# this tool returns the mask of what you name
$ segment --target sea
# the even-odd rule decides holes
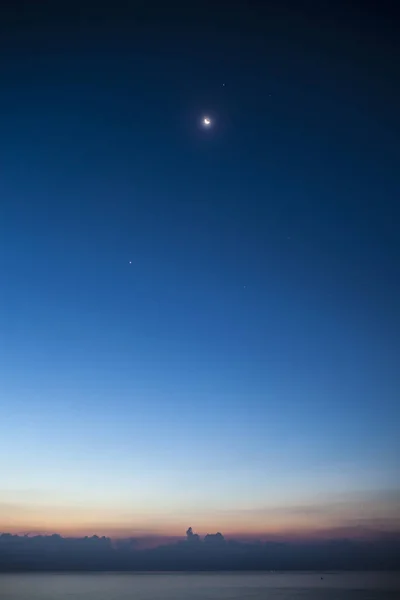
[[[76,574],[72,573],[32,574],[0,574],[0,600],[400,600],[400,573],[314,572],[230,573],[226,572],[204,573],[136,573],[94,573]]]

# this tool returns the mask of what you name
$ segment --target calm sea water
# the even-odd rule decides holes
[[[99,574],[24,574],[20,575],[0,574],[0,600],[170,600],[330,600],[400,600],[400,574],[392,573],[214,573],[128,573],[103,573]]]

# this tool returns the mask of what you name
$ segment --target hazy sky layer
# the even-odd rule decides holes
[[[81,9],[79,21],[71,8],[28,8],[17,13],[17,3],[0,9],[0,269],[0,530],[156,535],[179,535],[191,524],[203,534],[217,529],[230,534],[294,534],[353,527],[394,529],[399,519],[400,260],[398,158],[399,114],[398,68],[392,58],[398,45],[388,12],[373,10],[367,1],[359,11],[340,5],[322,10],[297,3],[250,3],[229,13],[213,5],[211,13],[197,7],[158,9]],[[200,127],[205,114],[213,120],[210,129]]]

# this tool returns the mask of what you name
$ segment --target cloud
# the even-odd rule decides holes
[[[279,505],[253,506],[216,510],[183,511],[178,506],[175,511],[168,510],[153,514],[145,514],[116,510],[111,507],[95,506],[91,507],[68,503],[52,506],[50,500],[42,502],[40,496],[36,496],[33,502],[22,499],[13,502],[10,494],[0,494],[0,530],[17,532],[26,531],[49,532],[57,531],[64,535],[91,535],[96,533],[114,538],[138,538],[145,544],[152,544],[152,539],[168,541],[182,537],[179,532],[185,531],[188,518],[198,523],[201,534],[222,528],[227,537],[254,538],[309,536],[331,531],[333,536],[342,528],[348,530],[387,531],[400,529],[400,489],[385,490],[334,495]]]
[[[202,541],[189,527],[186,540],[160,546],[139,548],[138,540],[132,539],[112,543],[110,539],[98,536],[79,538],[64,538],[58,535],[42,536],[24,536],[0,535],[0,570],[91,570],[212,570],[306,569],[368,569],[385,568],[398,569],[400,565],[400,532],[394,537],[372,541],[326,541],[322,540],[304,543],[260,543],[226,542],[221,534],[209,534]]]

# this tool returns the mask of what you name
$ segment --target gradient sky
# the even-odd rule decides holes
[[[0,530],[153,535],[180,535],[190,524],[201,533],[217,530],[238,535],[301,533],[352,527],[394,528],[400,524],[399,422],[400,390],[399,82],[398,49],[391,13],[366,1],[351,9],[338,3],[285,2],[238,2],[228,11],[217,3],[174,7],[131,3],[137,8],[76,8],[62,3],[3,3],[0,12],[0,427]],[[204,114],[213,116],[213,127],[205,131],[198,124]]]

